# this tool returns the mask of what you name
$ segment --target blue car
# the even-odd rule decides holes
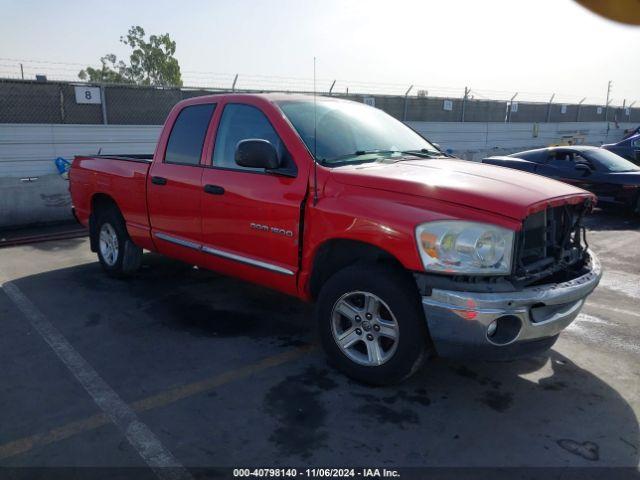
[[[635,134],[614,144],[608,144],[602,145],[602,147],[640,166],[640,134]]]
[[[492,164],[533,173],[551,178],[580,187],[597,195],[599,203],[610,204],[620,207],[626,208],[640,215],[640,166],[634,164],[618,155],[599,147],[582,146],[564,146],[543,148],[515,153],[507,156],[496,156],[483,159],[482,163]]]

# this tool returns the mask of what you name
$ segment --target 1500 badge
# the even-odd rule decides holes
[[[273,233],[274,234],[281,235],[292,238],[293,236],[293,231],[289,230],[282,229],[277,227],[269,227],[271,226],[255,223],[251,223],[250,228],[255,230]]]

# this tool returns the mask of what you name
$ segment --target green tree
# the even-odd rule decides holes
[[[96,69],[89,66],[79,72],[79,79],[94,82],[132,83],[140,85],[173,86],[182,86],[182,81],[179,63],[174,56],[176,49],[176,42],[171,39],[168,33],[161,35],[150,35],[148,40],[145,39],[145,30],[139,26],[132,26],[126,36],[120,38],[120,42],[131,47],[132,51],[128,65],[113,54],[106,55],[100,59],[103,68]]]
[[[101,68],[88,67],[80,71],[78,75],[80,79],[92,82],[119,83],[134,83],[132,79],[127,75],[129,75],[127,66],[122,60],[118,61],[116,55],[112,54],[108,54],[100,58]]]

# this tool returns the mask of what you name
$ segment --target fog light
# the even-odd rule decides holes
[[[522,322],[519,317],[512,315],[503,315],[492,322],[487,328],[487,338],[490,343],[500,346],[506,345],[512,343],[518,336],[522,327]]]
[[[495,333],[497,328],[497,323],[498,322],[494,321],[488,326],[487,331],[487,335],[488,337],[492,337]]]

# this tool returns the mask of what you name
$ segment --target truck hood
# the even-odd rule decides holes
[[[540,176],[512,169],[457,159],[418,159],[401,161],[393,163],[371,163],[341,167],[332,170],[332,177],[339,183],[418,196],[479,209],[520,220],[535,212],[548,207],[567,203],[576,204],[593,195],[579,188]]]

